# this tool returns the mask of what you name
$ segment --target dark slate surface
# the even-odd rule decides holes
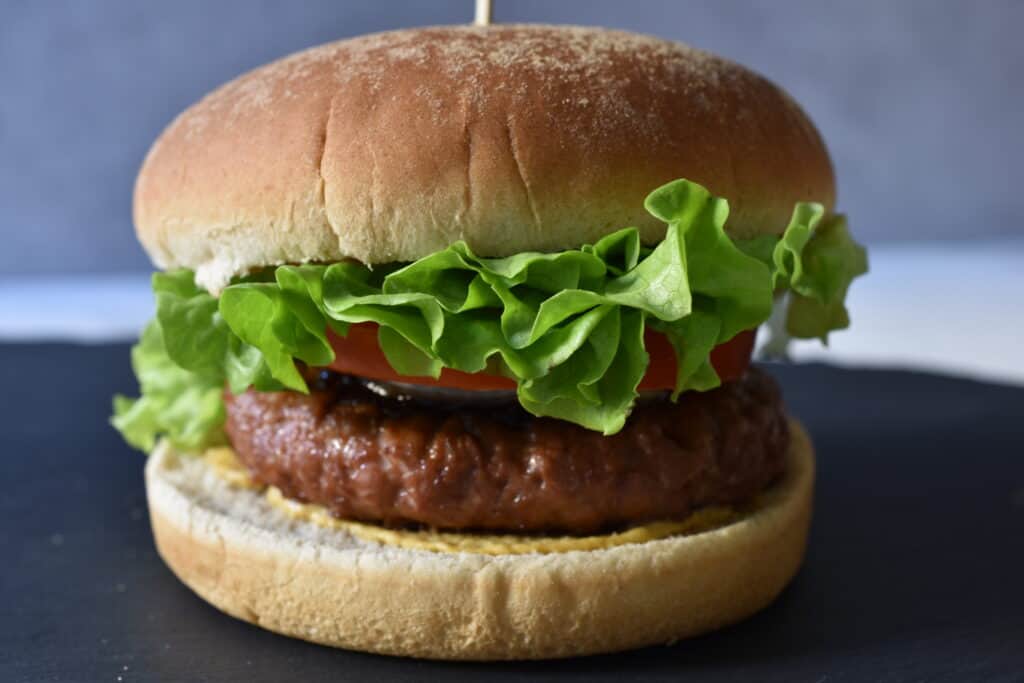
[[[175,579],[155,555],[145,510],[141,455],[130,451],[106,424],[110,394],[134,389],[125,346],[0,345],[0,381],[4,389],[0,446],[0,559],[0,681],[265,681],[567,678],[620,680],[632,678],[787,681],[1024,680],[1024,390],[906,372],[849,371],[820,366],[777,368],[792,407],[808,424],[819,450],[818,506],[807,563],[796,580],[771,608],[742,625],[674,646],[578,660],[502,665],[415,662],[337,651],[279,637],[222,615],[195,597]]]

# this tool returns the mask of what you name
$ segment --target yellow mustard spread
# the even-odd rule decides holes
[[[683,520],[654,522],[615,533],[577,537],[569,536],[553,537],[500,534],[472,534],[425,530],[410,530],[390,529],[367,523],[335,518],[321,505],[299,502],[286,498],[277,487],[262,485],[252,479],[229,447],[207,449],[203,457],[208,466],[224,481],[233,487],[261,491],[271,505],[295,519],[315,524],[325,528],[342,530],[362,540],[406,548],[440,552],[460,552],[491,555],[570,552],[605,549],[633,543],[640,543],[677,535],[695,534],[728,524],[738,518],[741,513],[732,507],[713,506],[699,509]]]

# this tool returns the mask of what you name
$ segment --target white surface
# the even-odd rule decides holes
[[[0,278],[0,340],[64,340],[90,342],[121,341],[135,338],[153,313],[154,307],[149,274],[140,273],[128,275],[96,275],[72,277],[10,276]]]
[[[852,322],[850,329],[831,334],[828,349],[817,342],[799,341],[790,348],[793,359],[813,359],[842,364],[926,369],[996,381],[1024,384],[1024,241],[967,245],[909,245],[878,247],[869,250],[871,272],[853,283],[847,302]]]
[[[792,348],[793,358],[823,360],[839,364],[926,369],[1004,382],[1024,383],[1024,241],[976,244],[878,246],[870,249],[871,273],[855,282],[847,300],[853,322],[851,329],[834,333],[826,350],[818,342],[798,341]],[[91,342],[126,340],[133,338],[152,315],[153,306],[148,274],[65,278],[21,277],[0,278],[0,340],[65,340]]]

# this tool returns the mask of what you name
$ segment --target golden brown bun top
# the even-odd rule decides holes
[[[681,176],[702,184],[732,203],[729,231],[737,238],[783,231],[796,201],[815,200],[832,209],[834,180],[829,156],[813,124],[785,92],[739,65],[680,44],[627,32],[575,27],[501,25],[424,28],[371,35],[312,48],[255,70],[223,86],[181,114],[157,140],[143,164],[135,190],[135,221],[139,238],[158,267],[193,267],[201,284],[217,291],[233,276],[261,266],[354,258],[369,264],[413,260],[462,239],[483,256],[573,248],[624,226],[639,226],[645,243],[660,241],[666,227],[646,214],[642,200],[655,187]]]

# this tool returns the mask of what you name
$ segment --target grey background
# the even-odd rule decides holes
[[[829,142],[840,178],[840,206],[850,214],[855,233],[870,244],[894,240],[951,239],[1021,235],[1024,230],[1024,192],[1018,186],[1024,150],[1024,39],[1024,2],[963,1],[749,2],[497,0],[496,20],[611,25],[689,42],[751,65],[788,89],[805,106]],[[214,87],[248,69],[310,45],[361,33],[414,25],[465,22],[472,19],[472,0],[424,1],[373,0],[140,2],[133,0],[0,2],[0,274],[140,271],[150,266],[131,234],[130,197],[133,178],[148,145],[175,114]]]

